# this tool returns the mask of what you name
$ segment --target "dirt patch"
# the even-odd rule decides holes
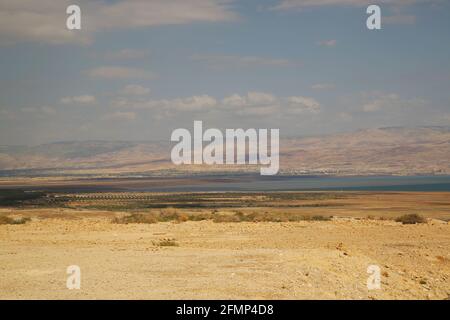
[[[212,221],[163,222],[148,224],[113,224],[110,217],[100,212],[88,217],[84,211],[80,219],[37,219],[22,225],[0,225],[0,299],[40,299],[44,298],[67,299],[300,299],[445,299],[450,291],[450,266],[448,262],[450,243],[450,224],[427,224],[408,225],[390,221],[343,218],[326,221],[216,223]],[[78,265],[81,269],[81,290],[66,289],[67,266]],[[368,266],[374,264],[380,266],[382,283],[380,290],[367,290]],[[65,214],[76,215],[76,210]]]

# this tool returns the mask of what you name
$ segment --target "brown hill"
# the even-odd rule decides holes
[[[283,138],[280,142],[280,164],[282,173],[299,174],[337,174],[344,175],[367,174],[450,174],[450,127],[429,127],[407,128],[391,128],[369,129],[348,133],[298,138]],[[185,172],[236,171],[254,171],[258,168],[245,166],[221,166],[217,167],[203,166],[174,166],[170,160],[171,142],[127,142],[105,141],[87,141],[85,142],[61,142],[35,146],[0,146],[0,169],[3,175],[14,175],[35,173],[50,174],[152,174],[157,173],[164,174]]]

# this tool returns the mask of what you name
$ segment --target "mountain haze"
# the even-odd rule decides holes
[[[300,174],[327,174],[350,175],[377,174],[450,174],[450,127],[422,127],[414,128],[393,127],[389,128],[369,129],[346,133],[299,138],[283,138],[280,142],[280,163],[281,173]],[[174,143],[164,142],[88,141],[83,142],[60,142],[34,146],[0,146],[0,170],[9,175],[17,174],[15,170],[43,171],[53,174],[105,174],[110,175],[123,174],[151,174],[165,172],[179,173],[219,171],[257,171],[255,166],[174,166],[170,160],[170,152]]]

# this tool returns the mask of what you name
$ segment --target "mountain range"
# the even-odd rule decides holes
[[[280,174],[291,174],[382,175],[450,174],[450,127],[390,127],[388,128],[366,129],[353,132],[306,137],[280,138]],[[37,174],[64,175],[68,174],[81,175],[127,175],[180,174],[240,171],[255,172],[259,169],[254,166],[208,166],[204,165],[174,166],[170,160],[170,150],[175,143],[143,141],[136,142],[118,141],[75,141],[73,142],[60,142],[31,146],[0,146],[0,169],[3,175]]]

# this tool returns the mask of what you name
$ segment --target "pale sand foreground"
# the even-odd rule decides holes
[[[379,221],[338,219],[333,221],[274,223],[268,222],[216,223],[209,221],[197,222],[117,225],[109,222],[110,217],[99,214],[92,218],[36,220],[23,225],[0,225],[0,298],[6,299],[209,299],[444,299],[450,295],[450,224],[438,221],[422,225],[403,225],[390,221]],[[81,290],[67,290],[66,285],[66,268],[70,265],[81,266]],[[379,265],[382,272],[381,290],[367,290],[367,267],[371,264]],[[174,238],[179,245],[175,247],[161,247],[157,242],[164,238]]]

